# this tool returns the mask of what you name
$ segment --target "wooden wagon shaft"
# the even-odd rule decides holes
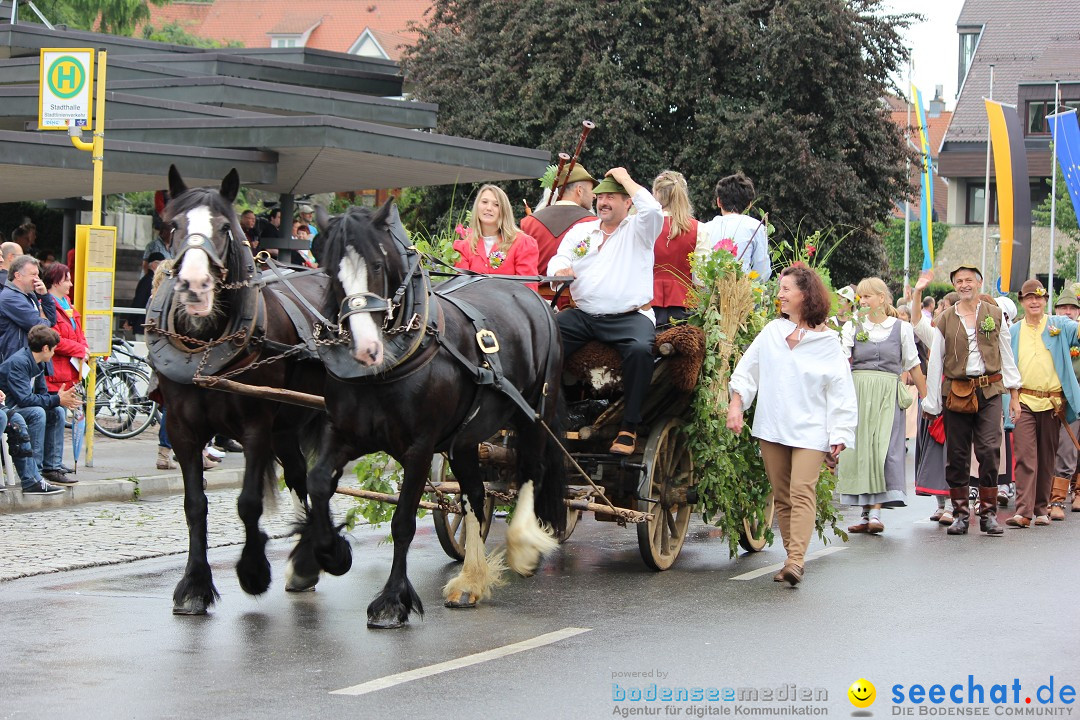
[[[283,389],[249,385],[226,379],[210,376],[194,378],[194,384],[200,387],[286,403],[325,411],[325,399],[321,396]]]
[[[338,487],[336,491],[338,493],[355,497],[394,504],[398,504],[399,500],[399,495],[390,494],[373,491],[359,489]],[[440,510],[455,513],[461,513],[461,505],[456,503],[441,504],[433,502],[421,500],[418,507],[430,510]]]
[[[433,493],[437,491],[444,494],[457,494],[461,492],[459,483],[455,481],[446,481],[433,485],[429,482],[425,487],[425,492],[429,492]],[[595,488],[584,485],[569,485],[567,488],[567,496],[571,499],[575,499],[589,496],[595,493]],[[501,482],[493,486],[488,484],[485,489],[498,491],[499,493],[512,495],[516,494],[516,490],[507,489]]]
[[[564,499],[564,504],[570,509],[589,511],[617,517],[629,523],[642,523],[651,519],[651,515],[637,511],[623,508],[615,508],[578,499]],[[390,494],[358,489],[338,487],[336,493],[360,498],[395,504],[399,503],[399,496]],[[419,507],[430,510],[440,510],[453,513],[461,513],[461,508],[459,504],[442,505],[438,503],[421,500]],[[445,483],[439,487],[444,492],[454,492],[445,487],[452,483]]]

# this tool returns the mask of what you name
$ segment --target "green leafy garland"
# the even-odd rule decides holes
[[[688,321],[701,327],[706,335],[706,356],[692,402],[687,431],[694,462],[703,519],[721,528],[727,537],[731,557],[737,553],[740,534],[744,531],[744,519],[764,522],[771,489],[760,454],[758,442],[750,436],[754,413],[751,408],[741,434],[736,435],[727,429],[728,381],[739,359],[768,322],[777,315],[777,280],[761,283],[754,272],[746,274],[732,251],[733,244],[720,240],[715,251],[704,257],[692,258],[694,276],[700,284],[691,294],[697,313]],[[834,535],[846,541],[847,535],[837,524],[841,517],[833,500],[836,478],[832,471],[823,465],[817,486],[817,515],[814,528],[823,542],[829,542],[825,532],[828,526]],[[843,239],[836,240],[826,252],[817,253],[821,232],[808,237],[796,251],[785,241],[772,248],[773,259],[788,264],[796,260],[813,267],[814,256],[823,261]],[[774,539],[771,529],[764,532],[768,543]]]

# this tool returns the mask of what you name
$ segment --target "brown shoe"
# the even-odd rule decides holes
[[[938,521],[941,525],[949,526],[953,522],[954,518],[951,511],[947,510],[941,515]]]
[[[1006,525],[1016,528],[1026,528],[1030,527],[1031,521],[1030,519],[1019,515],[1014,515],[1014,516],[1006,520]]]
[[[1039,515],[1034,518],[1033,524],[1036,526],[1047,526],[1051,524],[1050,516],[1044,515]]]
[[[1050,506],[1049,511],[1049,516],[1052,521],[1064,521],[1065,517],[1064,505],[1055,504]]]
[[[1053,476],[1051,491],[1049,499],[1049,511],[1050,519],[1056,521],[1063,521],[1065,518],[1064,505],[1068,495],[1070,480],[1069,478],[1060,476]]]
[[[632,432],[623,430],[619,432],[612,445],[609,450],[611,454],[628,456],[634,454],[636,447],[636,434]]]
[[[1071,505],[1071,512],[1080,512],[1080,493],[1074,493],[1073,498]]]
[[[849,526],[848,525],[847,531],[850,533],[867,533],[869,529],[869,523],[868,519],[864,518],[860,522]]]
[[[868,527],[868,533],[873,534],[878,534],[884,531],[885,527],[879,518],[874,517],[869,520]]]
[[[788,582],[791,586],[795,586],[801,581],[803,574],[803,568],[791,562],[785,564],[782,570],[774,577],[774,581],[779,582]]]

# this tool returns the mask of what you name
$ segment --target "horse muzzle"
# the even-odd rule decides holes
[[[375,367],[384,361],[384,347],[382,342],[378,340],[373,341],[363,342],[354,347],[354,351],[353,355],[356,360],[366,367]]]

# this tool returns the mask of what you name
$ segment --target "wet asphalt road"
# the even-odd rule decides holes
[[[1019,704],[982,706],[991,717],[1010,709],[1079,713],[1073,704],[1027,705],[1023,701],[1054,675],[1056,693],[1063,684],[1080,685],[1072,654],[1080,639],[1077,623],[1080,580],[1074,566],[1080,535],[1080,513],[1047,528],[1008,531],[1004,538],[945,536],[944,529],[924,521],[934,504],[928,498],[911,498],[909,508],[885,512],[886,534],[828,546],[843,549],[809,560],[804,583],[794,590],[771,582],[772,573],[737,579],[783,560],[779,547],[729,560],[725,542],[698,524],[673,570],[658,574],[646,569],[639,558],[634,531],[587,518],[533,579],[514,578],[484,607],[469,611],[443,609],[439,589],[458,569],[442,552],[429,521],[423,521],[410,558],[411,576],[428,612],[404,631],[366,630],[364,609],[390,571],[391,546],[381,543],[386,530],[354,532],[354,568],[344,578],[324,578],[315,594],[286,595],[281,586],[288,540],[270,542],[275,584],[261,599],[243,595],[232,571],[239,547],[218,548],[210,554],[222,599],[207,617],[172,617],[170,593],[183,568],[183,555],[0,582],[0,668],[6,681],[0,695],[0,718],[211,718],[345,717],[352,718],[605,718],[634,709],[664,717],[756,710],[758,717],[796,717],[794,708],[812,709],[817,717],[896,716],[891,686],[967,684],[1022,683]],[[825,699],[811,703],[757,702],[615,702],[620,690],[662,688],[804,688]],[[506,646],[569,628],[588,629],[556,642],[359,695],[331,694],[369,681]],[[854,709],[845,692],[860,677],[877,685],[877,700],[866,712]],[[492,529],[489,548],[501,541],[503,522]],[[916,716],[926,705],[907,705]]]

